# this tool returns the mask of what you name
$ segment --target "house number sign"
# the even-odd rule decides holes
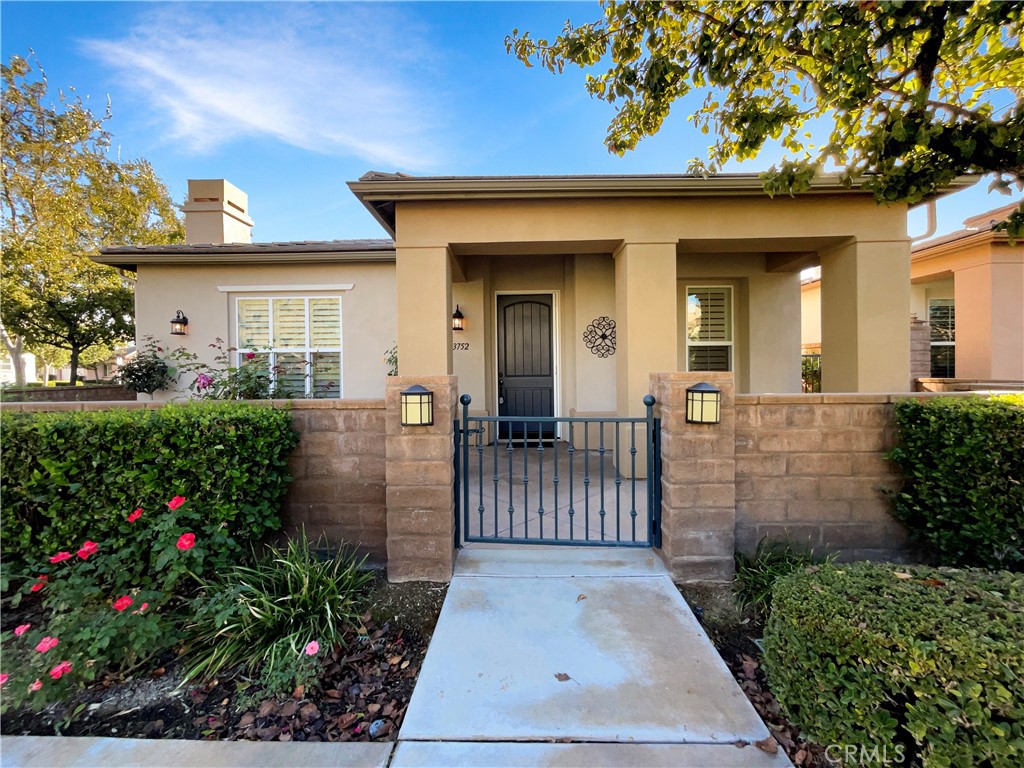
[[[606,358],[615,353],[616,345],[616,337],[615,322],[606,316],[600,316],[588,325],[583,337],[583,341],[591,352],[601,358]]]
[[[468,351],[470,348],[470,344],[467,342],[453,342],[453,351]]]

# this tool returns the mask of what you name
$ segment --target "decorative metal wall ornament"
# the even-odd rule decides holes
[[[616,345],[616,326],[615,321],[606,316],[601,316],[592,321],[588,326],[583,336],[583,341],[591,352],[601,358],[606,358],[615,353]]]

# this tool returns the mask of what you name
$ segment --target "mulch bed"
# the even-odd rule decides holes
[[[422,588],[426,596],[399,589],[383,597],[384,609],[364,616],[365,636],[350,631],[344,644],[330,651],[318,684],[293,691],[290,697],[270,697],[258,684],[237,673],[197,685],[179,686],[183,665],[172,657],[157,662],[148,675],[125,682],[110,680],[100,682],[81,692],[72,702],[36,713],[25,711],[6,713],[0,721],[2,735],[104,736],[163,739],[297,741],[393,741],[404,717],[445,591],[434,585]],[[407,620],[402,611],[415,614],[416,620]]]

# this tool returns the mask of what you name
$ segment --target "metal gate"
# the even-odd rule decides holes
[[[469,416],[470,395],[461,395],[462,418],[455,421],[455,518],[456,546],[474,542],[592,546],[660,546],[660,420],[653,417],[654,396],[645,395],[646,418],[630,418]]]

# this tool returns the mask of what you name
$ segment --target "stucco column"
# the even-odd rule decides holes
[[[625,243],[615,253],[615,290],[617,347],[616,354],[617,411],[619,416],[644,416],[646,412],[642,398],[650,392],[650,373],[675,371],[678,363],[677,320],[677,263],[675,242],[662,243]]]
[[[429,376],[452,374],[451,299],[451,265],[447,246],[413,248],[398,246],[396,250],[397,322],[399,373],[404,376]]]
[[[910,378],[910,252],[908,240],[898,241],[854,242],[821,254],[822,392],[906,392]]]
[[[1024,381],[1024,355],[1021,351],[1024,322],[1024,262],[1019,251],[1015,254],[1008,247],[994,253],[983,262],[954,272],[954,281],[956,378]]]

